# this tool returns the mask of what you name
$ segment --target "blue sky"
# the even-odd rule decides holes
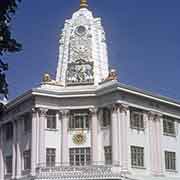
[[[179,80],[180,74],[180,0],[93,0],[89,0],[89,9],[93,11],[94,16],[98,16],[102,18],[102,22],[106,32],[109,56],[110,67],[114,67],[118,70],[120,82],[127,84],[162,95],[171,97],[180,100],[180,84]],[[37,0],[26,1],[24,0],[19,7],[16,15],[13,20],[12,26],[13,34],[23,45],[23,51],[16,54],[10,54],[4,57],[10,66],[8,74],[10,97],[11,99],[34,87],[37,87],[41,83],[42,76],[45,72],[49,72],[55,75],[58,57],[58,45],[59,35],[64,24],[64,20],[71,17],[73,12],[77,10],[79,6],[79,0]]]

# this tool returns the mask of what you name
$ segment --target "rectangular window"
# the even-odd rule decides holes
[[[7,156],[6,159],[6,174],[12,174],[12,156]]]
[[[175,136],[175,120],[172,118],[165,116],[163,120],[163,127],[164,135]]]
[[[144,125],[143,112],[140,110],[136,110],[132,109],[130,112],[130,125],[132,129],[143,130],[144,130]]]
[[[47,115],[47,128],[50,129],[56,129],[56,111],[52,110],[48,110]]]
[[[132,167],[144,167],[144,149],[143,147],[131,146],[131,163]]]
[[[111,118],[111,114],[109,109],[107,108],[103,108],[103,118],[102,116],[103,120],[102,123],[103,127],[106,127],[110,125]]]
[[[111,146],[108,146],[104,147],[104,152],[105,160],[105,164],[112,164],[112,150]]]
[[[32,127],[32,117],[30,113],[28,113],[23,116],[24,124],[24,132],[26,133],[31,131]]]
[[[70,164],[74,166],[79,166],[90,165],[90,159],[91,161],[90,154],[90,148],[70,148]]]
[[[7,123],[5,126],[5,136],[6,140],[11,140],[13,137],[13,124],[11,123]]]
[[[79,112],[81,111],[77,112],[75,111],[71,113],[71,115],[69,123],[69,128],[72,129],[88,129],[89,127],[89,113],[87,112]]]
[[[175,152],[171,152],[165,151],[165,166],[166,170],[176,170],[176,153]]]
[[[51,167],[54,166],[55,166],[56,158],[56,149],[54,148],[47,148],[46,151],[46,165]]]
[[[24,151],[23,155],[24,159],[24,170],[28,170],[31,169],[31,151],[29,150],[25,151]]]

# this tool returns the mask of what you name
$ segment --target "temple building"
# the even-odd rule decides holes
[[[105,32],[101,23],[101,19],[94,17],[92,13],[88,8],[88,4],[87,0],[81,0],[79,9],[73,14],[71,19],[66,20],[60,36],[59,47],[59,54],[55,80],[48,74],[44,75],[41,85],[30,90],[11,101],[7,105],[7,109],[0,121],[0,180],[180,180],[180,102],[163,96],[156,95],[122,83],[118,81],[117,73],[115,69],[109,69],[109,65]]]

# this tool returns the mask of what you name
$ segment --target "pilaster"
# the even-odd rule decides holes
[[[158,113],[150,111],[148,115],[149,119],[149,132],[150,156],[151,171],[153,175],[162,175],[163,171],[162,163],[161,138],[161,123],[162,115]]]
[[[93,165],[97,165],[101,164],[100,153],[102,152],[101,147],[102,147],[100,143],[99,145],[99,132],[100,134],[99,127],[99,123],[101,122],[98,122],[98,109],[96,108],[92,108],[90,109],[91,115],[91,145],[92,163]]]
[[[16,175],[16,159],[17,161],[16,156],[16,142],[17,138],[16,140],[17,136],[17,127],[16,120],[15,120],[11,123],[13,123],[13,135],[12,150],[12,179],[15,179]]]
[[[61,133],[62,131],[61,137],[62,137],[61,141],[62,139],[61,148],[61,156],[62,164],[65,165],[69,165],[69,155],[68,140],[68,127],[70,115],[70,111],[68,110],[61,110],[60,113],[61,111],[62,123],[62,128]]]
[[[45,156],[45,123],[47,122],[47,118],[46,114],[48,110],[49,109],[40,108],[39,111],[39,163],[41,166],[45,165],[45,161],[46,157]],[[32,120],[35,121],[35,119]],[[33,124],[34,126],[34,121]]]
[[[16,158],[17,156],[16,161],[16,178],[20,178],[21,176],[22,168],[22,166],[21,162],[22,164],[21,157],[21,151],[20,147],[22,134],[21,133],[22,129],[21,126],[22,122],[21,121],[21,117],[20,117],[17,122],[17,137],[16,152]]]
[[[37,155],[36,150],[37,146],[36,148],[37,144],[37,125],[36,127],[38,117],[38,113],[37,109],[33,108],[32,111],[32,129],[31,133],[32,131],[31,136],[31,175],[34,176],[36,172],[35,173],[36,169]],[[45,140],[43,138],[41,142]],[[42,156],[41,158],[43,158]],[[43,126],[44,128],[44,125]],[[44,144],[43,145],[44,147]]]
[[[128,146],[127,137],[128,125],[127,125],[129,118],[129,110],[127,105],[121,104],[114,104],[112,108],[112,114],[111,121],[112,127],[111,131],[112,135],[112,159],[113,165],[121,167],[122,172],[123,171],[127,171],[128,169]]]

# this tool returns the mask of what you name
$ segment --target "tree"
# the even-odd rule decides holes
[[[19,2],[21,2],[21,0],[1,0],[0,3],[0,94],[7,98],[8,96],[8,84],[7,82],[5,73],[8,69],[8,64],[3,62],[2,57],[4,54],[5,53],[11,53],[20,51],[22,48],[21,44],[17,42],[13,37],[12,39],[12,35],[10,27],[10,23],[12,19],[13,14],[14,15],[17,8]],[[0,104],[0,113],[2,109],[2,104]]]

